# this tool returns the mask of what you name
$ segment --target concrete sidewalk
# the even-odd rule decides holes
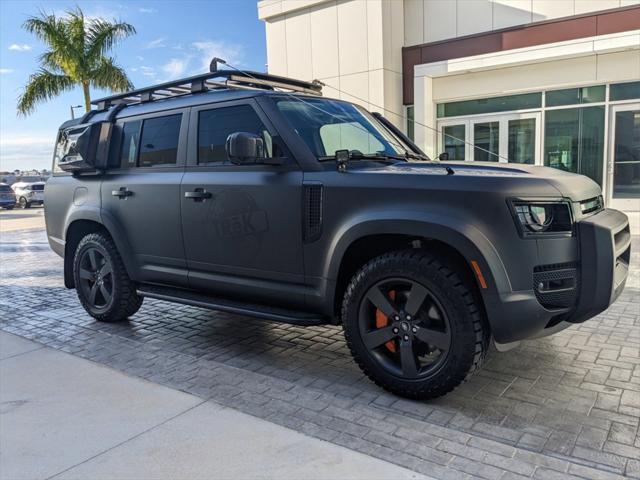
[[[0,331],[0,479],[64,478],[69,479],[239,478],[318,479],[348,478],[387,479],[427,478],[413,472],[330,443],[318,440],[188,394],[125,375],[117,371]]]

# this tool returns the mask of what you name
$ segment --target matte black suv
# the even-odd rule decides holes
[[[449,392],[480,366],[492,337],[499,346],[552,333],[604,311],[624,289],[630,257],[630,234],[626,215],[603,207],[600,187],[586,177],[544,167],[517,164],[432,161],[386,119],[347,102],[320,97],[321,85],[251,72],[215,70],[210,73],[102,99],[84,118],[62,124],[58,135],[53,174],[46,187],[46,225],[50,246],[64,258],[64,285],[75,289],[86,311],[99,321],[120,321],[134,314],[148,297],[297,324],[342,323],[350,350],[363,371],[380,386],[410,398],[432,398]]]

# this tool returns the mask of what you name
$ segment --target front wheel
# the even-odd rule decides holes
[[[137,312],[142,303],[143,298],[137,295],[136,288],[127,273],[122,260],[113,241],[109,236],[99,233],[92,233],[84,237],[79,243],[75,253],[73,268],[75,287],[80,301],[87,312],[97,320],[107,322],[114,322],[123,320]]]
[[[31,206],[31,205],[27,200],[25,197],[20,197],[19,202],[20,207],[24,209],[32,207]]]
[[[377,384],[398,395],[415,399],[428,399],[442,396],[455,388],[479,367],[487,351],[489,336],[470,285],[450,266],[424,251],[418,250],[407,250],[389,253],[371,260],[351,280],[343,300],[342,317],[346,339],[354,358],[365,374]]]

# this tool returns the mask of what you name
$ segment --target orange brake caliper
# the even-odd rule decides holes
[[[376,309],[376,328],[381,328],[386,327],[389,323],[389,319],[380,309]],[[391,340],[385,343],[385,347],[390,351],[394,353],[396,352],[396,345],[394,340]],[[396,296],[396,291],[389,291],[389,298],[394,301]]]

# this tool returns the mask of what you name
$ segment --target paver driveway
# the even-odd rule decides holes
[[[43,230],[3,233],[0,246],[0,328],[4,330],[162,384],[181,389],[302,432],[441,478],[573,478],[617,478],[622,475],[640,478],[640,439],[638,432],[640,414],[640,274],[638,253],[633,254],[631,279],[617,304],[596,318],[551,337],[527,342],[507,353],[491,352],[483,370],[452,394],[432,402],[412,402],[387,394],[368,381],[351,360],[339,327],[296,327],[146,299],[141,311],[127,323],[111,325],[94,322],[80,306],[74,292],[62,286],[62,261],[49,250]],[[632,252],[639,252],[640,239],[634,236]]]

